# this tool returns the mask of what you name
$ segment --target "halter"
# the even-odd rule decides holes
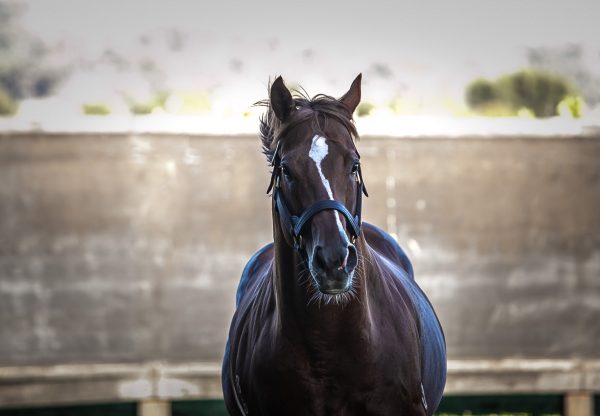
[[[269,185],[267,191],[267,195],[273,190],[272,195],[284,229],[290,234],[294,243],[294,248],[299,251],[302,246],[302,232],[307,223],[318,213],[324,210],[334,210],[340,212],[346,219],[352,239],[353,244],[361,233],[361,222],[362,194],[368,197],[368,193],[364,184],[360,164],[358,164],[357,177],[357,193],[355,211],[354,216],[341,202],[334,200],[324,200],[318,201],[311,205],[299,216],[292,215],[287,207],[283,198],[280,185],[282,170],[280,151],[281,141],[278,141],[272,160],[271,166],[273,168]],[[360,155],[356,152],[360,160]]]

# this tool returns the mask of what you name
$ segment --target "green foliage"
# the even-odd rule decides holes
[[[82,107],[82,112],[86,115],[101,115],[99,116],[107,115],[111,113],[111,110],[109,106],[105,104],[101,103],[90,103],[88,104],[84,104]]]
[[[470,395],[458,396],[448,395],[443,397],[436,415],[441,416],[458,416],[462,415],[493,416],[560,416],[563,406],[563,399],[561,395],[555,394],[513,394],[511,395]]]
[[[536,117],[548,117],[557,115],[557,105],[569,92],[570,88],[566,81],[558,76],[548,73],[537,71],[526,70],[502,77],[498,81],[498,85],[503,94],[507,96],[509,102],[515,107],[521,108],[524,107],[532,110]]]
[[[18,108],[17,104],[7,92],[0,86],[0,116],[10,116],[15,114]]]
[[[560,115],[567,115],[572,117],[576,119],[581,118],[584,105],[584,101],[582,97],[574,95],[569,95],[562,100],[557,106],[557,110]]]
[[[519,115],[519,110],[515,111],[515,110],[511,105],[504,103],[500,101],[494,101],[489,103],[483,104],[477,107],[475,107],[475,111],[481,115],[492,117],[510,117]],[[521,110],[521,114],[523,113]]]
[[[158,92],[151,100],[143,102],[132,100],[134,99],[128,99],[130,112],[135,115],[145,115],[150,114],[156,110],[164,110],[166,102],[169,96],[168,92]]]
[[[153,104],[149,103],[143,103],[135,102],[130,104],[130,110],[132,114],[137,115],[144,115],[151,114],[155,107]]]
[[[207,93],[201,92],[187,92],[183,93],[171,94],[166,101],[165,109],[170,113],[191,115],[189,114],[198,114],[210,112],[211,108],[211,103],[210,98]]]
[[[372,103],[367,102],[363,102],[358,105],[357,110],[357,116],[360,117],[367,116],[372,112],[375,107]]]
[[[558,114],[557,105],[571,92],[571,88],[567,81],[558,75],[536,70],[523,70],[501,77],[494,81],[482,79],[475,80],[467,86],[465,93],[465,99],[470,108],[481,114],[488,115],[506,115],[527,114],[527,109],[537,117],[550,117]],[[495,113],[489,109],[501,109],[500,113]]]
[[[483,79],[477,79],[467,86],[465,97],[467,104],[472,108],[478,108],[487,106],[499,100],[500,94],[497,87],[493,82]]]

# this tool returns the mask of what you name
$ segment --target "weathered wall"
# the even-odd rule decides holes
[[[246,259],[271,238],[270,200],[264,195],[269,175],[256,137],[201,137],[136,135],[82,136],[0,135],[0,366],[41,365],[76,363],[219,361],[233,307],[236,284]],[[364,137],[360,144],[365,177],[371,197],[365,200],[364,218],[395,233],[414,262],[417,278],[435,306],[446,332],[450,358],[600,358],[600,139],[596,137],[536,138],[455,138],[400,139]]]

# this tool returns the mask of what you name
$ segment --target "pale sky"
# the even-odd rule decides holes
[[[27,0],[28,9],[21,24],[51,45],[60,45],[64,60],[97,61],[107,47],[136,62],[150,57],[159,63],[170,88],[203,88],[233,99],[254,101],[264,97],[269,78],[281,74],[289,81],[301,83],[311,93],[324,92],[340,96],[358,72],[364,73],[364,97],[376,101],[407,93],[422,98],[439,95],[461,99],[465,84],[477,76],[494,77],[527,66],[526,52],[529,47],[564,47],[570,44],[584,45],[586,66],[600,75],[600,31],[598,24],[600,1],[489,1],[481,0],[427,1],[389,1],[377,0],[358,2],[303,1],[299,2],[265,1],[133,1]],[[109,71],[101,74],[105,78],[97,83],[82,81],[73,88],[94,88],[93,84],[105,88],[119,77]],[[180,49],[174,52],[164,42],[176,42]],[[136,82],[127,77],[122,83]],[[152,42],[143,44],[144,36]]]

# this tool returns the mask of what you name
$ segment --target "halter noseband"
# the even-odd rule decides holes
[[[324,200],[318,201],[311,205],[299,216],[292,215],[286,205],[281,192],[280,182],[282,169],[280,153],[280,147],[281,141],[279,141],[274,152],[271,165],[273,168],[269,185],[267,190],[267,194],[273,190],[273,197],[275,204],[275,208],[279,214],[284,229],[288,231],[293,240],[295,249],[300,251],[302,244],[302,238],[301,234],[306,224],[319,212],[325,210],[335,210],[339,212],[343,215],[350,226],[349,231],[351,235],[353,244],[358,237],[361,231],[361,222],[362,194],[368,195],[362,176],[360,165],[358,165],[357,192],[355,211],[354,216],[341,202],[334,200]]]

